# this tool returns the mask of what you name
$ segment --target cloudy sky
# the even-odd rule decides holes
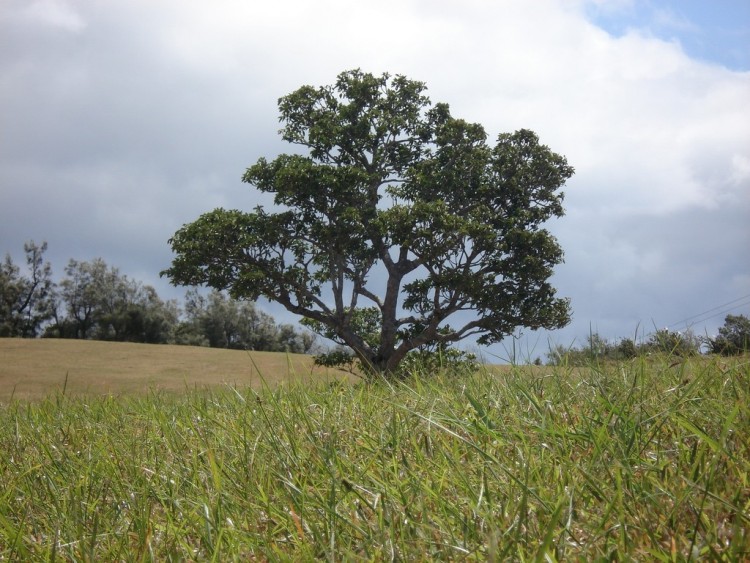
[[[554,150],[565,155],[577,171],[565,188],[567,216],[549,225],[567,254],[553,279],[560,295],[571,297],[574,314],[572,325],[549,335],[527,334],[522,342],[531,356],[545,355],[549,339],[569,346],[594,330],[612,339],[665,327],[714,332],[727,313],[750,315],[750,4],[745,0],[383,0],[374,3],[348,0],[214,0],[1,0],[0,5],[0,251],[22,261],[24,240],[49,241],[48,256],[59,279],[69,258],[87,261],[100,256],[129,276],[155,286],[163,298],[181,297],[185,290],[172,288],[157,275],[172,259],[166,239],[183,224],[216,207],[247,209],[268,201],[239,180],[247,165],[290,149],[279,140],[276,99],[304,84],[329,85],[342,70],[357,68],[378,74],[386,71],[426,82],[431,100],[449,103],[455,116],[482,123],[492,139],[501,132],[530,127]],[[277,319],[290,320],[277,306],[265,306]],[[507,347],[495,346],[488,353],[505,356]]]

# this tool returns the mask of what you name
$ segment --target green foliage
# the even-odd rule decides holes
[[[313,335],[295,330],[292,325],[278,325],[273,317],[259,310],[254,303],[235,300],[221,292],[214,290],[207,296],[203,296],[197,290],[193,289],[187,292],[185,300],[185,320],[178,325],[174,343],[182,344],[203,345],[219,348],[305,353],[309,352],[314,342]]]
[[[377,347],[382,329],[381,324],[381,315],[379,309],[375,307],[362,307],[355,309],[344,308],[344,314],[348,316],[349,320],[349,327],[361,337],[365,343],[371,347]],[[333,341],[340,346],[346,346],[346,342],[337,333],[334,328],[318,320],[310,318],[303,318],[300,323],[314,332],[323,336]]]
[[[706,338],[704,341],[708,346],[712,353],[726,355],[726,356],[737,355],[750,351],[750,319],[743,315],[727,315],[723,326],[719,328],[719,335],[713,338]]]
[[[633,359],[641,355],[652,354],[661,354],[671,357],[685,357],[699,354],[701,341],[691,331],[681,332],[675,332],[664,329],[652,333],[645,342],[637,344],[633,339],[623,338],[616,342],[611,342],[594,332],[587,337],[586,344],[579,347],[570,347],[556,346],[547,355],[548,364],[553,365],[588,366],[594,363],[604,361],[619,361]]]
[[[60,307],[64,309],[64,315],[57,311],[55,321],[47,330],[45,336],[51,337],[74,338],[152,343],[168,343],[172,337],[172,331],[179,315],[179,311],[176,302],[162,302],[152,286],[146,286],[121,274],[117,268],[108,266],[103,259],[99,258],[89,262],[71,259],[66,268],[66,276],[59,284]]]
[[[438,346],[434,349],[425,348],[409,352],[392,376],[398,379],[405,379],[415,374],[432,376],[440,374],[449,374],[460,377],[468,376],[477,372],[482,367],[474,354],[451,347]],[[372,373],[347,347],[339,346],[333,350],[315,356],[315,364],[319,366],[331,367],[347,371],[359,376],[371,377]]]
[[[47,242],[37,245],[32,240],[24,245],[28,275],[23,275],[19,267],[14,264],[9,254],[6,254],[5,260],[0,266],[0,337],[34,337],[39,335],[45,324],[53,317],[55,299],[51,265],[43,260],[43,255],[47,248]]]
[[[617,346],[617,353],[620,358],[625,359],[631,359],[636,357],[639,354],[638,347],[634,341],[634,340],[627,338],[622,338]]]
[[[427,376],[441,374],[456,377],[466,377],[476,373],[480,370],[481,366],[475,354],[454,348],[439,347],[435,349],[429,349],[415,350],[409,353],[399,367],[399,373],[403,378],[418,374]]]
[[[175,284],[210,286],[250,300],[265,297],[308,319],[315,329],[352,349],[357,358],[374,372],[393,372],[409,352],[431,343],[447,345],[475,335],[481,344],[499,341],[519,327],[557,328],[569,322],[569,304],[548,283],[553,267],[562,261],[562,250],[542,223],[563,214],[561,187],[573,173],[565,158],[552,152],[528,129],[500,135],[492,146],[482,126],[451,117],[447,104],[432,104],[424,94],[425,84],[402,77],[375,76],[356,70],[342,73],[333,86],[305,86],[279,100],[283,140],[307,148],[308,154],[282,155],[270,162],[263,158],[246,170],[243,180],[270,194],[282,211],[271,213],[259,206],[254,212],[217,209],[180,228],[169,241],[176,257],[164,273]],[[446,319],[461,311],[473,311],[474,317],[462,326],[446,331]],[[378,332],[373,339],[372,323],[361,324],[360,311],[376,311]]]
[[[361,363],[351,352],[348,348],[339,346],[333,350],[316,355],[314,360],[316,365],[340,369],[353,373],[364,372]]]
[[[667,329],[657,330],[657,331],[651,335],[645,346],[645,350],[649,351],[658,352],[681,357],[696,355],[700,353],[700,339],[694,335],[691,331],[680,332],[670,331]]]
[[[203,298],[195,289],[187,292],[184,318],[176,300],[162,301],[154,288],[129,278],[100,258],[88,262],[71,259],[65,270],[66,276],[57,284],[52,278],[51,264],[43,262],[43,255],[47,248],[46,242],[39,247],[32,241],[24,245],[29,275],[23,275],[8,254],[0,267],[0,337],[28,337],[73,338],[148,343],[170,343],[266,351],[283,351],[308,354],[314,343],[315,335],[297,329],[291,324],[277,324],[271,316],[257,309],[254,303],[235,300],[217,291]]]

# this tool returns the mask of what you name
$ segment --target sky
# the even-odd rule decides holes
[[[277,99],[303,85],[330,85],[341,71],[356,68],[376,74],[387,72],[426,82],[432,102],[448,102],[454,116],[483,124],[490,137],[521,128],[533,129],[552,150],[566,156],[577,172],[564,188],[566,216],[547,224],[566,253],[552,280],[560,295],[571,299],[573,318],[569,326],[553,332],[523,332],[521,338],[480,350],[489,358],[506,358],[513,348],[530,357],[544,356],[550,345],[581,345],[592,330],[609,339],[644,337],[658,327],[714,334],[728,313],[750,315],[750,4],[747,0],[383,0],[379,2],[280,0],[261,2],[233,0],[0,0],[0,251],[22,264],[24,241],[47,241],[56,279],[62,278],[67,261],[101,258],[130,277],[154,286],[163,298],[182,298],[185,288],[173,288],[157,274],[172,262],[168,239],[182,225],[217,207],[249,210],[272,201],[239,179],[257,159],[295,150],[279,140]],[[284,323],[296,319],[275,304],[262,307]]]

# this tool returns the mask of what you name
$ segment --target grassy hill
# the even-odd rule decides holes
[[[344,377],[339,371],[314,367],[311,356],[268,352],[251,352],[197,347],[72,340],[42,339],[14,339],[2,338],[0,342],[0,401],[7,401],[11,396],[21,399],[37,399],[64,388],[66,393],[81,394],[121,394],[144,393],[154,389],[169,391],[225,385],[250,386],[275,385],[282,381],[305,379],[316,381]]]
[[[750,365],[749,359],[652,357],[578,367],[516,366],[468,374],[421,372],[402,381],[352,385],[315,384],[337,374],[313,370],[307,357],[175,347],[88,342],[0,340],[0,381],[5,392],[44,400],[0,402],[0,561],[383,561],[387,560],[520,561],[750,561]],[[262,388],[261,374],[271,388]]]

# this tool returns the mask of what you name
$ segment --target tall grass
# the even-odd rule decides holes
[[[631,559],[672,561],[689,559],[740,560],[750,556],[750,367],[746,359],[735,362],[663,359],[581,368],[514,368],[499,375],[484,371],[468,377],[452,377],[450,373],[418,375],[397,384],[297,384],[259,391],[241,388],[132,397],[71,398],[59,393],[39,403],[14,401],[0,409],[0,560],[312,560],[472,559],[481,560]]]

